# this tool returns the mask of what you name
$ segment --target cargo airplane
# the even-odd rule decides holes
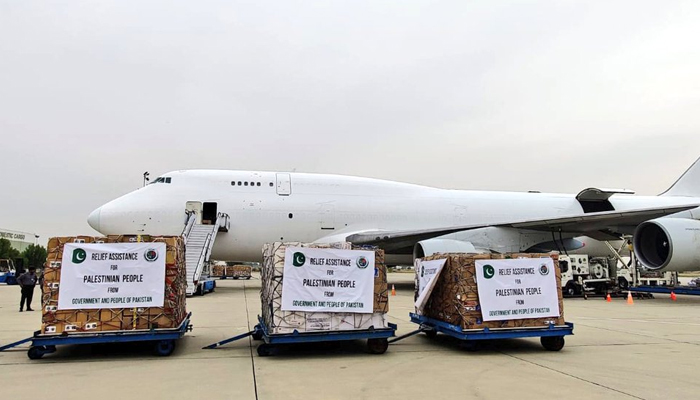
[[[93,211],[88,218],[89,225],[103,234],[132,234],[181,235],[187,210],[194,210],[204,223],[215,220],[220,213],[227,213],[230,219],[230,230],[218,234],[211,257],[220,260],[260,261],[262,244],[277,241],[328,242],[349,241],[356,244],[375,245],[386,250],[388,264],[412,263],[414,258],[438,252],[522,252],[578,249],[584,244],[576,237],[585,236],[598,240],[616,240],[625,235],[634,235],[634,251],[643,265],[652,270],[679,270],[698,269],[700,264],[700,158],[665,192],[658,196],[633,196],[634,191],[590,188],[575,194],[449,190],[384,180],[339,175],[225,170],[183,170],[166,173],[148,185],[109,202]]]

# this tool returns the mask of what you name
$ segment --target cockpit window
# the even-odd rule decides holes
[[[170,184],[171,182],[171,177],[158,177],[153,181],[149,184],[164,183]]]

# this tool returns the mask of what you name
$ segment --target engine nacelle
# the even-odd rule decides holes
[[[477,249],[469,242],[450,239],[431,239],[417,242],[414,247],[413,254],[414,259],[421,258],[438,253],[478,253]]]
[[[644,267],[651,270],[680,271],[696,270],[700,269],[700,221],[688,219],[674,218],[659,218],[642,223],[636,229],[633,239],[634,251],[637,258]]]

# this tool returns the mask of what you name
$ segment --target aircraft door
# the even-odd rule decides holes
[[[202,215],[203,207],[202,202],[194,201],[190,201],[186,202],[186,211],[190,211],[195,213],[196,217],[197,218],[196,223],[201,224],[202,222]]]
[[[206,225],[212,225],[216,223],[217,217],[217,202],[204,202],[202,209],[202,223]]]
[[[289,196],[291,193],[291,177],[289,173],[276,173],[276,179],[277,187],[276,185],[277,194],[281,196]]]

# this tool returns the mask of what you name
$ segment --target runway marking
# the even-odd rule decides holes
[[[564,375],[602,388],[618,393],[637,399],[642,400],[646,400],[646,399],[602,384],[586,379],[543,365],[536,362],[524,359],[504,352],[499,352],[506,356],[511,357],[524,362]]]
[[[258,393],[256,376],[255,365],[255,361],[253,353],[253,341],[252,336],[248,336],[251,362],[252,368],[252,373],[254,388],[255,395],[255,399],[259,400]],[[247,325],[249,331],[251,330],[250,325],[250,319],[248,307],[247,293],[246,289],[246,285],[244,282],[243,286],[244,290],[243,291],[245,303]]]

